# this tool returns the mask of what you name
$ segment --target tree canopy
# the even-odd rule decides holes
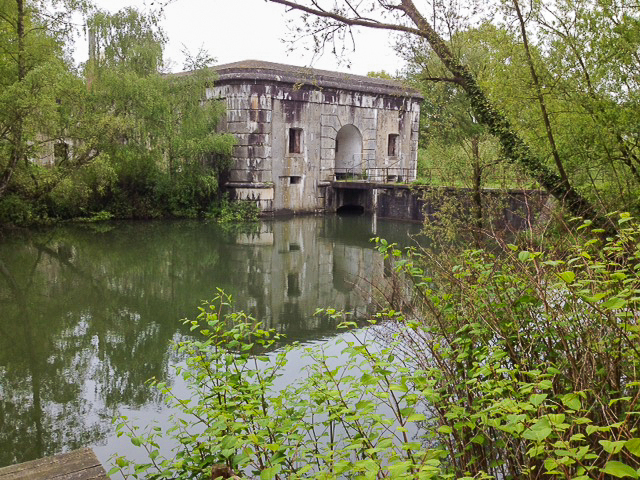
[[[217,133],[217,124],[224,110],[214,102],[205,102],[205,90],[215,80],[207,68],[213,58],[202,50],[190,59],[195,70],[188,76],[164,75],[163,48],[167,38],[159,25],[159,15],[127,8],[115,13],[93,10],[72,1],[47,3],[34,0],[3,0],[0,4],[0,35],[3,47],[0,58],[0,223],[26,224],[37,218],[86,216],[103,211],[119,216],[196,215],[209,208],[217,195],[219,173],[223,171],[230,156],[233,137]],[[68,57],[73,27],[62,20],[78,9],[86,15],[91,56],[82,70],[75,69]]]
[[[627,201],[635,198],[639,183],[624,178],[637,175],[636,128],[625,120],[633,116],[637,89],[638,13],[636,7],[619,0],[605,2],[556,0],[539,2],[525,7],[516,0],[481,2],[464,5],[434,1],[421,9],[411,0],[371,0],[363,2],[308,0],[268,0],[300,14],[292,34],[299,36],[311,35],[315,40],[314,47],[319,53],[327,45],[344,42],[353,28],[362,27],[394,32],[403,36],[402,44],[437,60],[441,66],[437,76],[425,76],[425,80],[449,83],[465,93],[475,119],[499,140],[505,159],[528,175],[557,198],[572,214],[591,218],[603,227],[608,224],[601,212],[612,206],[600,194],[613,187],[611,176],[618,179],[615,187]],[[469,55],[474,50],[485,50],[489,72],[481,77],[472,69]],[[461,32],[468,32],[462,43],[469,47],[461,49]],[[494,28],[477,28],[484,24]],[[591,148],[584,144],[590,138]]]

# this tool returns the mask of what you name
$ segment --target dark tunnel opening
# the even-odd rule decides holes
[[[347,215],[351,216],[364,215],[365,211],[364,207],[359,205],[348,204],[342,206],[337,209],[337,214],[347,216]]]

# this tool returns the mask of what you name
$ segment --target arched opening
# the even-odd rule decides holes
[[[344,216],[354,216],[363,215],[365,211],[364,207],[360,205],[348,204],[342,206],[337,209],[336,214]]]
[[[336,137],[335,152],[335,172],[336,180],[351,178],[355,177],[360,178],[363,170],[362,161],[362,136],[358,128],[350,124],[342,127],[339,131]]]

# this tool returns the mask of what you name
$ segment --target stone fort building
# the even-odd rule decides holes
[[[355,180],[361,182],[404,182],[414,180],[416,175],[420,103],[422,98],[418,92],[396,81],[258,61],[242,61],[213,67],[218,77],[214,86],[207,91],[207,98],[226,100],[227,112],[225,130],[235,135],[237,142],[233,152],[233,162],[226,186],[234,198],[256,201],[263,213],[310,212],[326,211],[328,190],[334,181]]]

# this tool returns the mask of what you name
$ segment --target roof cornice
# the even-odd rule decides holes
[[[210,67],[218,75],[215,83],[219,85],[236,81],[283,83],[302,87],[339,89],[365,93],[407,97],[419,99],[424,98],[419,91],[397,80],[384,79],[339,72],[316,69],[255,60],[247,60]]]

